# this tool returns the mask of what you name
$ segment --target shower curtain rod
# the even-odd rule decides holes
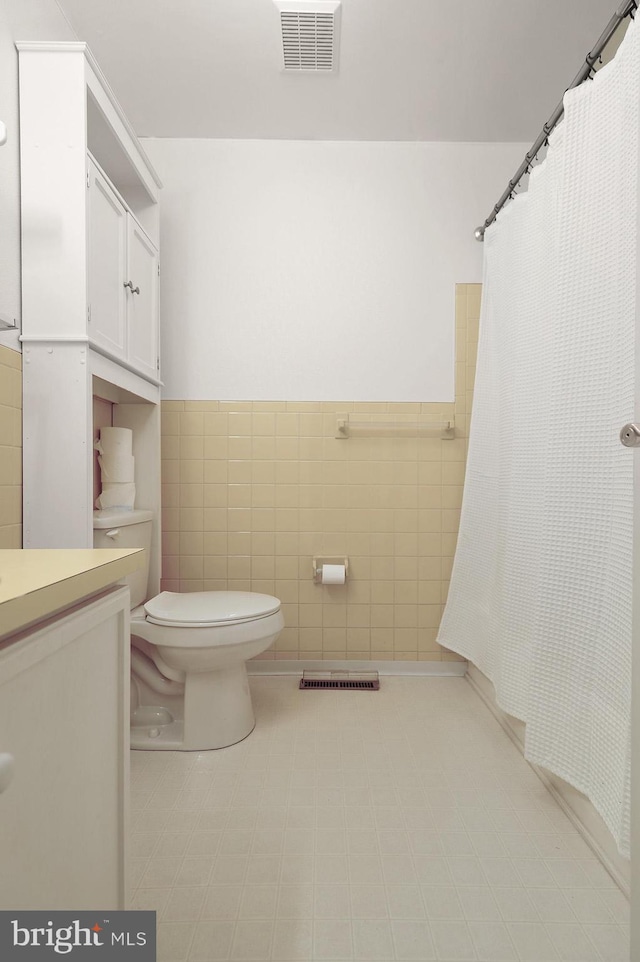
[[[564,112],[563,100],[561,100],[549,118],[518,169],[486,220],[475,231],[475,239],[483,242],[485,231],[493,222],[502,208],[512,196],[521,179],[531,168],[540,150],[547,142],[550,134],[562,117]],[[584,64],[566,90],[575,88],[591,77],[596,62],[607,45],[621,22],[638,8],[638,0],[623,0],[593,48],[588,54]]]

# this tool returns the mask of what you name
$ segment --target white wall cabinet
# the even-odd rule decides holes
[[[93,394],[113,402],[113,423],[134,430],[137,503],[156,514],[151,555],[150,590],[158,590],[160,557],[160,374],[158,356],[158,254],[160,181],[106,80],[85,43],[19,43],[20,151],[22,238],[23,449],[23,543],[26,548],[90,548],[93,543]]]
[[[127,227],[127,212],[111,186],[98,170],[95,164],[89,159],[87,184],[89,192],[88,225],[88,306],[87,313],[89,337],[97,348],[118,359],[124,359],[126,355],[126,323],[127,289],[123,286],[127,269],[126,249]]]
[[[142,227],[93,160],[89,157],[87,179],[89,195],[88,212],[88,334],[90,342],[98,349],[150,379],[158,378],[160,369],[158,328],[159,324],[158,299],[159,258],[157,249]]]
[[[159,266],[158,251],[136,220],[129,214],[127,218],[127,290],[127,360],[130,365],[144,375],[151,378],[159,377],[160,366],[158,328],[158,304]]]

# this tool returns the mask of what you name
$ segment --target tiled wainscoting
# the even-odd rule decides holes
[[[167,400],[162,407],[163,529],[163,588],[183,591],[228,589],[266,592],[282,599],[286,628],[266,658],[300,659],[444,660],[458,657],[440,648],[435,641],[447,591],[458,529],[473,384],[480,303],[480,285],[456,286],[456,403],[246,402]],[[347,586],[321,586],[312,581],[313,556],[348,556],[350,566]],[[416,436],[402,425],[455,417],[456,439]],[[400,428],[365,428],[346,440],[335,438],[338,417],[348,414],[365,422],[392,422]]]
[[[21,423],[22,405],[22,355],[18,352],[0,345],[0,548],[22,548],[22,427]]]

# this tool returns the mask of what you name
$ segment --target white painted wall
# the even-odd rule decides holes
[[[14,44],[16,40],[33,40],[52,41],[77,39],[54,0],[0,0],[0,119],[7,125],[8,141],[0,150],[0,284],[0,315],[20,320],[21,311],[20,290],[20,194],[19,149],[18,72],[18,58]],[[19,349],[16,334],[0,333],[0,343]]]
[[[165,185],[161,198],[163,373],[166,398],[433,401],[453,400],[454,283],[481,281],[482,247],[473,237],[473,229],[484,220],[524,155],[529,144],[485,144],[241,141],[146,139],[143,144]]]

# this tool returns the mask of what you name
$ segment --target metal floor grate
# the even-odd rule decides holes
[[[318,672],[310,673],[304,672],[298,688],[305,690],[330,689],[335,690],[379,690],[380,684],[377,672],[350,673],[346,672]]]

